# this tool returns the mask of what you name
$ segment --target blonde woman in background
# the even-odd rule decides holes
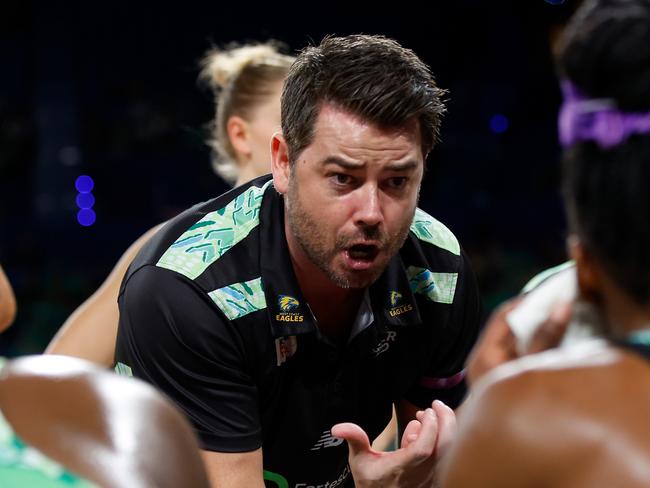
[[[280,127],[280,97],[284,80],[294,58],[280,53],[272,43],[210,50],[203,59],[200,78],[209,84],[215,94],[216,116],[211,128],[213,136],[209,143],[213,150],[212,164],[217,174],[230,183],[236,186],[270,171],[270,138]],[[117,299],[121,282],[128,267],[143,245],[162,227],[164,223],[151,229],[134,242],[122,256],[101,287],[69,317],[47,347],[46,353],[73,356],[89,360],[106,367],[113,365],[117,329],[119,317]]]

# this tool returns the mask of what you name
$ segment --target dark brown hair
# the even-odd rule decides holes
[[[343,37],[326,37],[319,46],[306,48],[298,56],[290,70],[283,90],[281,106],[282,130],[288,147],[290,162],[294,161],[305,147],[312,142],[315,120],[323,103],[331,103],[381,127],[392,128],[400,127],[412,118],[418,118],[422,137],[422,149],[425,157],[439,138],[441,118],[445,111],[443,97],[446,92],[438,87],[428,67],[410,50],[403,47],[395,41],[382,36],[352,35]]]

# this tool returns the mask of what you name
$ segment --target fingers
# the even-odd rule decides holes
[[[438,435],[436,445],[436,453],[439,455],[443,454],[455,437],[456,429],[456,417],[454,411],[449,407],[439,400],[435,400],[432,404],[432,408],[437,417],[438,427]]]
[[[420,423],[420,428],[416,438],[408,444],[408,448],[418,457],[427,458],[433,454],[435,448],[438,435],[438,421],[437,416],[431,408],[428,408],[423,411],[418,411],[415,416]]]
[[[348,443],[351,456],[362,452],[366,452],[371,450],[369,439],[365,431],[357,425],[352,423],[340,423],[332,427],[331,434],[335,437],[346,440]]]
[[[495,314],[505,318],[508,314],[518,306],[523,299],[524,299],[525,295],[518,295],[502,303],[496,310]]]
[[[456,417],[454,411],[446,405],[441,400],[435,400],[432,404],[431,408],[436,419],[436,430],[432,432],[436,435],[435,450],[437,455],[441,454],[451,443],[455,436],[456,428]],[[402,438],[401,447],[406,448],[418,438],[423,428],[427,428],[427,426],[423,426],[421,420],[413,420],[407,425]],[[423,419],[427,411],[419,411],[415,414],[419,419]]]
[[[430,408],[416,412],[416,420],[411,420],[407,425],[402,436],[401,449],[409,448],[410,453],[416,457],[427,458],[435,453],[440,454],[453,440],[456,428],[456,419],[454,411],[439,400],[435,400]],[[334,437],[346,440],[349,446],[351,456],[372,451],[368,436],[360,426],[352,423],[340,423],[332,427],[331,432]]]
[[[401,448],[406,448],[410,444],[417,439],[418,436],[421,429],[421,423],[417,420],[414,419],[409,422],[404,430],[402,437],[401,444]]]
[[[467,363],[467,381],[472,384],[489,371],[499,365],[517,357],[515,337],[506,319],[508,313],[516,307],[522,298],[518,297],[506,302],[498,308],[489,319],[481,336],[470,354]]]
[[[554,307],[548,319],[541,325],[537,328],[526,351],[527,354],[532,354],[556,347],[559,345],[566,331],[571,318],[572,310],[572,302],[558,304]]]

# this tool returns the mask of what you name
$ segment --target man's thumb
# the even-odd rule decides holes
[[[349,446],[350,454],[355,455],[359,453],[368,451],[371,449],[369,439],[367,435],[363,429],[357,425],[352,423],[340,423],[332,427],[331,432],[333,436],[347,441]]]

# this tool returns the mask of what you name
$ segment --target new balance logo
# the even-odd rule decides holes
[[[315,444],[310,450],[319,450],[324,448],[335,447],[343,443],[345,440],[333,437],[330,430],[326,430]]]
[[[390,348],[390,343],[395,341],[397,333],[396,331],[387,331],[385,338],[381,341],[379,343],[372,351],[376,357],[385,352]]]

